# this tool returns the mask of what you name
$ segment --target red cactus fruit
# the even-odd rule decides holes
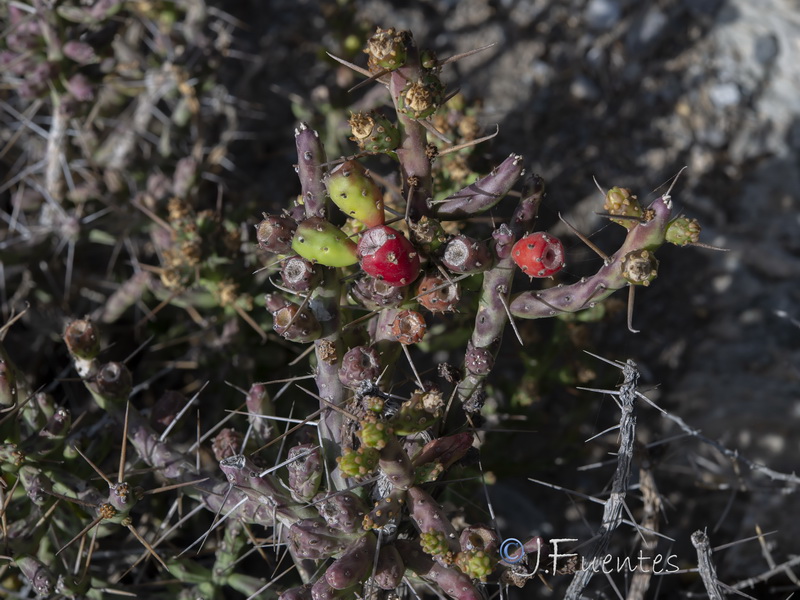
[[[515,264],[519,266],[523,272],[533,278],[543,278],[552,276],[565,266],[563,245],[558,238],[543,232],[535,232],[524,236],[513,245],[512,252],[512,258]]]
[[[416,279],[420,271],[420,260],[419,253],[410,241],[399,231],[387,226],[380,226],[367,230],[362,236],[357,247],[357,255],[362,269],[371,276],[393,286],[406,286]]]

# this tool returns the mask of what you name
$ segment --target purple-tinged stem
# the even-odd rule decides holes
[[[551,288],[546,290],[524,292],[515,297],[511,303],[510,308],[513,315],[519,318],[533,319],[554,316],[563,312],[575,312],[588,308],[630,283],[623,277],[621,261],[629,252],[644,249],[652,252],[665,242],[665,231],[671,217],[672,202],[668,196],[656,199],[647,210],[651,217],[648,221],[640,223],[630,230],[620,249],[611,256],[595,275],[570,285]]]
[[[523,157],[512,153],[506,160],[484,177],[467,186],[441,202],[436,209],[436,216],[441,219],[458,219],[473,216],[481,213],[493,207],[505,196],[524,173]]]
[[[402,104],[401,95],[408,82],[420,80],[422,73],[417,46],[410,41],[405,65],[390,74],[389,89],[397,114],[398,120],[402,127],[402,143],[396,150],[401,169],[403,192],[408,203],[408,215],[411,222],[417,222],[422,216],[432,216],[429,201],[432,197],[432,187],[431,164],[426,152],[427,138],[427,131],[420,122],[403,113],[401,109]]]
[[[492,357],[496,356],[508,319],[507,306],[515,269],[510,253],[506,251],[512,243],[505,232],[500,238],[495,240],[496,252],[506,255],[499,258],[496,265],[485,273],[471,341],[473,351],[488,350]],[[511,220],[511,233],[515,239],[525,234],[533,225],[545,191],[543,179],[535,174],[526,184],[526,188]],[[491,369],[484,369],[483,372],[471,372],[467,369],[458,387],[458,398],[468,407],[480,408],[483,384]]]

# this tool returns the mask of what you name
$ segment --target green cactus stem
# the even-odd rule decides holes
[[[441,219],[458,219],[479,214],[495,206],[511,189],[524,173],[523,156],[512,154],[488,175],[467,186],[441,202],[436,209],[436,216]]]
[[[649,220],[638,224],[628,232],[625,240],[620,248],[595,275],[570,285],[553,287],[546,290],[523,292],[513,299],[510,306],[511,312],[515,317],[531,319],[555,316],[563,312],[575,312],[588,308],[629,284],[623,273],[622,258],[634,251],[647,250],[650,254],[665,242],[665,232],[671,216],[672,202],[668,195],[655,200],[646,213],[650,215]]]

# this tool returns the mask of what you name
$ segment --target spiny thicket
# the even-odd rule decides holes
[[[657,250],[666,243],[685,245],[698,242],[698,223],[675,214],[669,192],[644,207],[630,191],[617,187],[603,193],[605,214],[628,233],[595,274],[573,282],[556,282],[570,255],[556,236],[537,230],[537,212],[546,195],[542,177],[527,173],[524,158],[514,153],[488,172],[475,173],[469,158],[482,140],[472,109],[441,82],[441,70],[460,56],[444,60],[417,46],[410,32],[379,28],[366,42],[367,67],[338,59],[373,85],[387,89],[386,105],[350,114],[349,123],[358,152],[348,157],[327,156],[319,133],[300,123],[295,136],[300,195],[275,214],[254,215],[257,245],[246,241],[236,216],[224,216],[207,185],[226,164],[226,142],[213,140],[212,127],[229,132],[234,116],[212,74],[227,52],[224,18],[178,5],[62,2],[54,12],[43,2],[9,4],[2,60],[6,88],[16,95],[4,109],[16,119],[4,142],[15,162],[3,191],[10,194],[9,229],[3,241],[5,276],[22,290],[42,275],[28,265],[57,249],[65,293],[42,291],[54,304],[70,307],[75,263],[87,259],[93,243],[113,265],[127,251],[135,273],[115,286],[88,318],[72,319],[60,332],[74,371],[85,392],[73,387],[74,400],[15,366],[20,348],[2,347],[0,379],[3,535],[8,561],[39,596],[95,597],[151,584],[149,597],[229,597],[230,587],[248,597],[321,598],[384,597],[429,589],[456,599],[480,598],[486,585],[530,583],[534,572],[500,554],[501,538],[492,523],[456,518],[436,499],[446,481],[478,476],[476,429],[504,331],[518,320],[557,317],[595,308],[617,290],[648,286],[658,274]],[[240,403],[221,399],[205,411],[218,422],[210,431],[195,431],[191,421],[197,399],[166,389],[150,407],[137,398],[164,375],[137,376],[135,361],[109,359],[115,338],[127,335],[118,322],[145,298],[155,300],[134,331],[159,318],[159,310],[183,310],[203,332],[219,326],[215,339],[195,353],[195,363],[211,369],[215,361],[272,365],[269,353],[304,343],[311,376],[286,381],[318,405],[303,415],[278,404],[270,382],[249,381]],[[452,364],[421,368],[419,345],[430,338],[430,323],[446,322],[457,313],[475,316],[469,339]],[[475,219],[502,203],[517,204],[506,223]],[[189,330],[162,324],[152,328],[159,346]],[[267,341],[241,343],[240,319]],[[32,327],[24,313],[2,328],[3,339],[16,327]],[[538,536],[521,542],[531,555],[547,546]],[[75,419],[66,406],[72,400],[83,407]],[[46,131],[34,117],[39,110],[48,114]],[[130,555],[131,540],[141,546],[141,556]]]

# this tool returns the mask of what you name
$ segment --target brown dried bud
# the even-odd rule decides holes
[[[423,277],[418,286],[417,290],[419,303],[432,312],[441,312],[454,311],[459,302],[460,298],[460,287],[458,283],[450,282],[438,273],[429,273]]]
[[[396,316],[392,324],[392,328],[391,332],[395,339],[402,344],[407,345],[418,343],[423,339],[427,328],[424,318],[419,312],[411,310],[402,310]]]
[[[651,251],[644,249],[629,252],[621,260],[622,275],[630,284],[648,286],[656,277],[659,263]]]
[[[260,223],[256,225],[257,233],[257,240],[260,247],[265,250],[277,254],[286,254],[292,252],[292,240],[297,227],[297,223],[288,217],[263,214],[264,218]]]
[[[73,356],[84,359],[93,359],[100,353],[100,345],[96,330],[92,322],[84,319],[79,319],[68,324],[64,334],[64,340],[67,345],[69,351]]]
[[[243,435],[239,432],[231,428],[223,428],[220,433],[212,439],[212,450],[216,460],[219,461],[240,454],[242,449]]]
[[[295,292],[309,292],[318,286],[322,278],[322,270],[309,261],[299,256],[294,256],[283,261],[281,269],[281,274],[284,287]]]

